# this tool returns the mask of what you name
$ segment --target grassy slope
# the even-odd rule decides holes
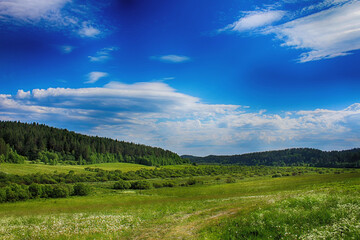
[[[28,163],[23,164],[19,164],[1,163],[0,166],[0,171],[10,174],[24,175],[29,174],[40,172],[41,173],[53,173],[55,170],[59,173],[68,173],[71,169],[76,173],[90,173],[86,171],[83,169],[87,167],[94,168],[100,168],[104,170],[116,170],[118,169],[124,172],[131,171],[135,171],[144,168],[149,169],[153,169],[154,167],[136,164],[126,163],[107,163],[87,165],[54,165],[34,164]]]
[[[32,200],[32,201],[1,204],[0,213],[0,238],[10,238],[51,239],[55,238],[64,239],[71,239],[75,238],[84,239],[92,238],[109,239],[115,238],[130,239],[183,239],[216,238],[224,229],[217,227],[225,219],[247,214],[257,209],[273,205],[287,198],[317,193],[337,193],[345,191],[358,191],[360,184],[360,173],[351,173],[295,176],[278,178],[261,177],[242,180],[232,184],[204,185],[189,187],[166,188],[137,191],[117,191],[109,189],[98,189],[94,184],[94,194],[89,196],[64,199]]]

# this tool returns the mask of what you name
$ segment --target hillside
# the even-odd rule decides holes
[[[59,129],[36,123],[31,124],[16,122],[4,121],[0,121],[0,162],[21,163],[26,160],[30,160],[36,162],[43,162],[46,164],[53,164],[61,163],[78,165],[113,162],[119,162],[136,163],[146,165],[165,165],[180,164],[189,162],[181,158],[175,153],[159,148],[121,141],[115,140],[108,138],[87,136],[63,129]]]
[[[289,149],[273,151],[260,152],[237,155],[220,156],[210,155],[205,157],[183,156],[182,157],[195,163],[206,164],[235,164],[252,166],[256,165],[275,166],[300,166],[331,167],[347,167],[354,168],[360,167],[360,148],[341,151],[332,151],[328,152],[309,148],[292,148],[294,149]]]

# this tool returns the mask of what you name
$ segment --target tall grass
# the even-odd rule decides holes
[[[240,216],[234,219],[227,219],[215,226],[208,227],[203,235],[207,239],[305,239],[311,240],[318,239],[360,239],[360,194],[354,191],[350,193],[339,192],[337,193],[304,193],[299,196],[282,201],[272,206],[257,210],[246,216]]]

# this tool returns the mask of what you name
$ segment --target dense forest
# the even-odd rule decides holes
[[[233,164],[253,166],[255,165],[276,166],[303,166],[326,167],[343,167],[356,168],[360,167],[360,148],[340,151],[322,151],[317,149],[305,148],[295,148],[291,149],[251,153],[239,155],[221,156],[210,155],[205,157],[198,157],[186,155],[182,157],[195,163],[208,164]]]
[[[26,160],[37,162],[43,162],[46,164],[55,164],[59,163],[70,164],[78,164],[82,165],[87,164],[114,162],[121,162],[136,163],[146,165],[163,165],[180,164],[188,162],[188,160],[182,159],[175,153],[164,149],[100,137],[93,137],[80,134],[64,129],[59,129],[36,123],[29,124],[25,123],[6,121],[0,121],[0,162],[22,163]]]

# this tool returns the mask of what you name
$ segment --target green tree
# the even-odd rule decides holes
[[[122,180],[120,180],[114,184],[113,188],[116,189],[122,189],[120,190],[128,189],[132,186],[131,185],[129,182]]]
[[[72,194],[80,196],[85,196],[90,194],[91,190],[90,186],[83,183],[78,183],[74,185],[74,193]]]

